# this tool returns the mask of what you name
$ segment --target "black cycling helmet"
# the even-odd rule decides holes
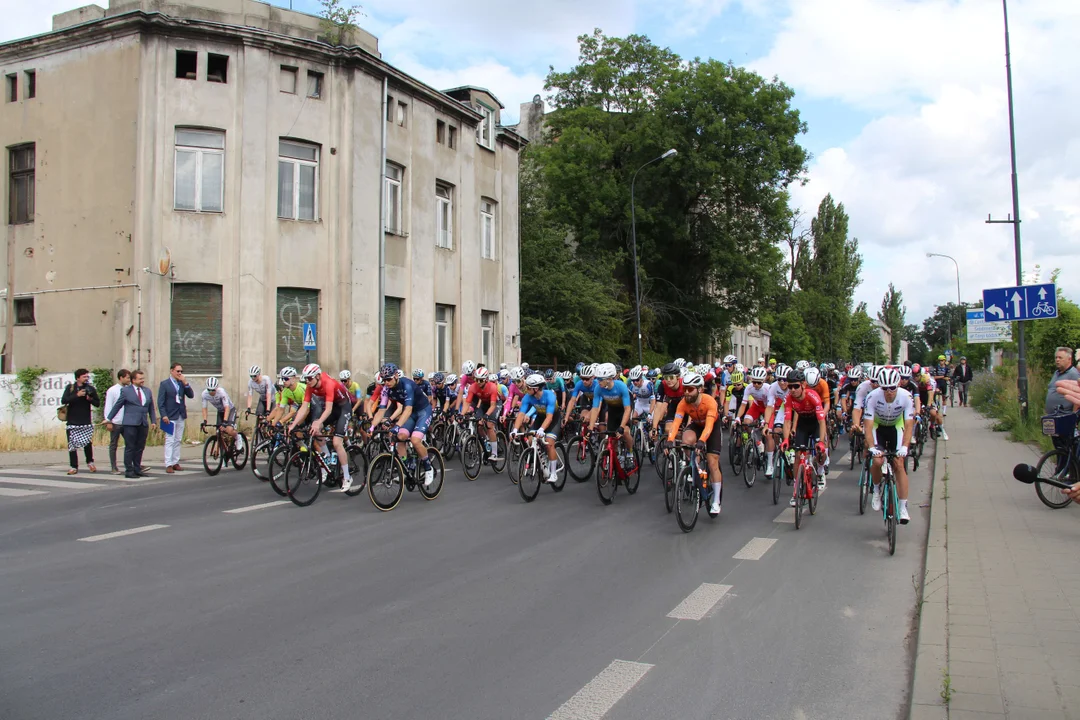
[[[805,375],[803,371],[796,369],[791,369],[788,374],[786,378],[788,383],[803,383],[805,380]]]
[[[554,378],[554,370],[550,368],[544,371],[544,377],[547,382],[551,382]]]
[[[661,375],[680,375],[680,369],[678,365],[674,362],[670,362],[665,364],[661,367]]]

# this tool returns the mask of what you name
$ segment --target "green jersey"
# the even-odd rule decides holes
[[[279,406],[299,406],[303,404],[306,391],[306,384],[302,383],[297,383],[295,387],[291,390],[284,388],[276,394],[276,404]]]

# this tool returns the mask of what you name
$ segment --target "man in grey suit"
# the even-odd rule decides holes
[[[124,462],[125,466],[125,477],[132,479],[150,476],[142,470],[142,457],[150,425],[156,422],[155,410],[152,393],[144,387],[145,375],[141,370],[133,370],[131,376],[131,384],[122,389],[119,400],[115,403],[107,418],[107,425],[111,432],[113,426],[112,419],[123,409],[123,434],[125,442]]]

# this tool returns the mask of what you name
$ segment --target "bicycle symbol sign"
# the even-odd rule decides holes
[[[1056,287],[1054,283],[983,290],[983,310],[985,322],[1006,322],[1039,319],[1051,319],[1057,317],[1056,296]]]

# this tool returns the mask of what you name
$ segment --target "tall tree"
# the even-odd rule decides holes
[[[850,347],[852,358],[857,361],[881,363],[886,356],[880,333],[873,320],[868,314],[866,303],[859,303],[850,320]]]
[[[891,347],[889,351],[890,360],[894,363],[898,361],[901,342],[904,338],[906,309],[904,305],[902,292],[895,289],[893,283],[889,283],[888,289],[882,300],[881,308],[877,318],[891,330]]]
[[[959,340],[962,329],[966,327],[966,307],[951,302],[936,307],[933,315],[923,321],[923,336],[926,344],[932,348],[946,349],[950,343]]]

